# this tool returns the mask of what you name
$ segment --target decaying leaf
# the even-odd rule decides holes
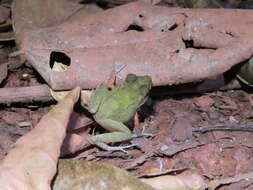
[[[76,160],[64,159],[59,161],[58,170],[58,174],[53,185],[53,190],[77,190],[81,189],[92,190],[92,189],[97,190],[130,190],[155,190],[151,186],[145,183],[131,175],[127,172],[116,167],[105,163],[94,162],[90,162],[82,160]]]
[[[11,41],[15,39],[14,33],[12,32],[2,32],[4,33],[0,33],[0,41]]]
[[[26,32],[22,41],[21,51],[24,51],[26,57],[34,67],[54,90],[67,90],[72,88],[77,85],[84,89],[94,88],[101,83],[107,80],[113,70],[124,67],[117,75],[123,79],[128,73],[133,73],[139,75],[149,75],[153,80],[155,86],[160,85],[168,85],[198,81],[221,74],[229,69],[236,64],[249,58],[253,54],[252,30],[248,29],[253,26],[250,21],[252,16],[252,12],[248,10],[194,9],[185,9],[171,8],[168,12],[168,7],[156,6],[135,2],[89,15],[84,18],[72,19],[59,25],[34,31]],[[70,65],[69,69],[64,72],[53,72],[49,64],[52,61],[55,54],[60,54],[62,58],[62,62],[66,61]],[[245,33],[240,33],[242,29]]]
[[[2,6],[0,6],[0,24],[1,24],[5,22],[6,22],[9,17],[10,13],[10,9],[6,7]]]
[[[192,8],[220,8],[224,7],[222,5],[222,1],[218,0],[186,0],[184,1],[187,6],[187,7]]]
[[[5,64],[0,64],[0,85],[2,81],[7,77],[8,71],[7,64],[3,63]]]
[[[64,0],[53,0],[55,1],[47,0],[14,0],[12,8],[12,15],[13,23],[15,31],[16,41],[17,45],[20,45],[21,40],[24,30],[31,29],[35,29],[52,26],[60,23],[67,19],[71,15],[76,11],[82,7],[81,5]]]
[[[190,171],[183,172],[182,174],[171,176],[173,175],[166,175],[158,177],[145,179],[142,179],[142,181],[149,184],[156,189],[167,190],[199,190],[203,189],[206,185],[202,176],[193,171],[189,170]]]
[[[0,189],[12,189],[25,190],[29,189],[38,190],[50,190],[50,182],[53,178],[56,172],[56,167],[59,155],[60,155],[60,148],[66,133],[66,127],[67,125],[75,103],[78,99],[80,92],[80,88],[76,88],[62,101],[58,104],[46,115],[42,118],[35,128],[26,135],[20,138],[16,143],[8,155],[1,161],[0,168]]]
[[[15,39],[14,32],[12,30],[12,26],[11,19],[9,19],[4,22],[5,23],[0,24],[0,41],[10,41]],[[0,11],[1,13],[1,9]]]

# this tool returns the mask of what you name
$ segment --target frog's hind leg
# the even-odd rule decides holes
[[[96,135],[92,137],[93,144],[94,144],[103,149],[109,151],[122,151],[128,153],[123,149],[126,149],[137,145],[135,144],[133,144],[125,146],[110,146],[105,143],[107,143],[120,142],[131,138],[131,132],[128,128],[127,126],[120,122],[108,119],[105,119],[101,120],[96,120],[99,124],[109,131],[111,131],[112,132]]]
[[[96,120],[98,124],[99,124],[104,128],[110,132],[108,133],[107,133],[96,135],[92,138],[94,141],[99,142],[109,143],[120,142],[131,138],[131,132],[127,126],[120,122],[114,120],[108,119],[104,119],[100,120]]]

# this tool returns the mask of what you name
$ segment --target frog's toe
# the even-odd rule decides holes
[[[143,132],[146,130],[146,126],[145,124],[142,128],[142,132],[141,133],[137,133],[134,131],[132,135],[132,138],[144,137],[142,136],[147,137],[151,137],[155,136],[155,135],[151,133],[147,133]]]
[[[122,146],[114,147],[111,148],[119,148],[119,150],[125,152],[127,154],[129,153],[125,150],[123,149],[126,149],[138,146],[138,144],[131,144],[129,145]]]
[[[149,133],[143,133],[139,134],[137,133],[133,133],[132,136],[132,138],[147,137],[153,137],[156,135]]]
[[[138,146],[138,144],[134,144],[123,146],[110,146],[102,142],[94,142],[94,144],[104,150],[111,151],[121,151],[127,154],[129,153],[124,149],[127,149],[133,147]]]

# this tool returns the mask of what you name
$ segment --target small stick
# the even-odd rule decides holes
[[[11,88],[0,88],[0,104],[20,103],[43,102],[47,102],[53,100],[53,99],[49,90],[49,87],[46,85],[40,85],[38,86],[21,87]]]
[[[234,124],[226,124],[222,125],[208,126],[204,126],[199,128],[195,128],[194,127],[193,132],[198,132],[203,133],[213,131],[240,131],[249,132],[253,132],[253,126],[244,125]]]
[[[6,88],[0,88],[0,104],[22,103],[42,102],[46,102],[54,100],[53,99],[49,90],[49,87],[46,85],[39,85],[37,86],[24,87]],[[152,94],[153,96],[157,95],[161,96],[162,95],[173,95],[187,93],[194,93],[210,91],[209,87],[203,87],[199,88],[199,87],[193,89],[192,86],[191,86],[183,85],[185,86],[177,87],[178,86],[172,87],[168,87],[168,89],[159,90],[154,90]],[[222,90],[229,89],[240,88],[240,86],[223,86]],[[212,90],[217,90],[220,88],[214,88]]]

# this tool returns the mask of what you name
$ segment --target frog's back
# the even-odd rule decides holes
[[[124,122],[128,120],[132,117],[136,110],[142,103],[144,101],[144,97],[140,95],[139,91],[137,91],[134,89],[128,86],[120,86],[122,87],[113,89],[103,101],[103,102],[100,106],[98,111],[96,115],[96,117],[102,119],[102,118],[106,118],[122,122]]]

